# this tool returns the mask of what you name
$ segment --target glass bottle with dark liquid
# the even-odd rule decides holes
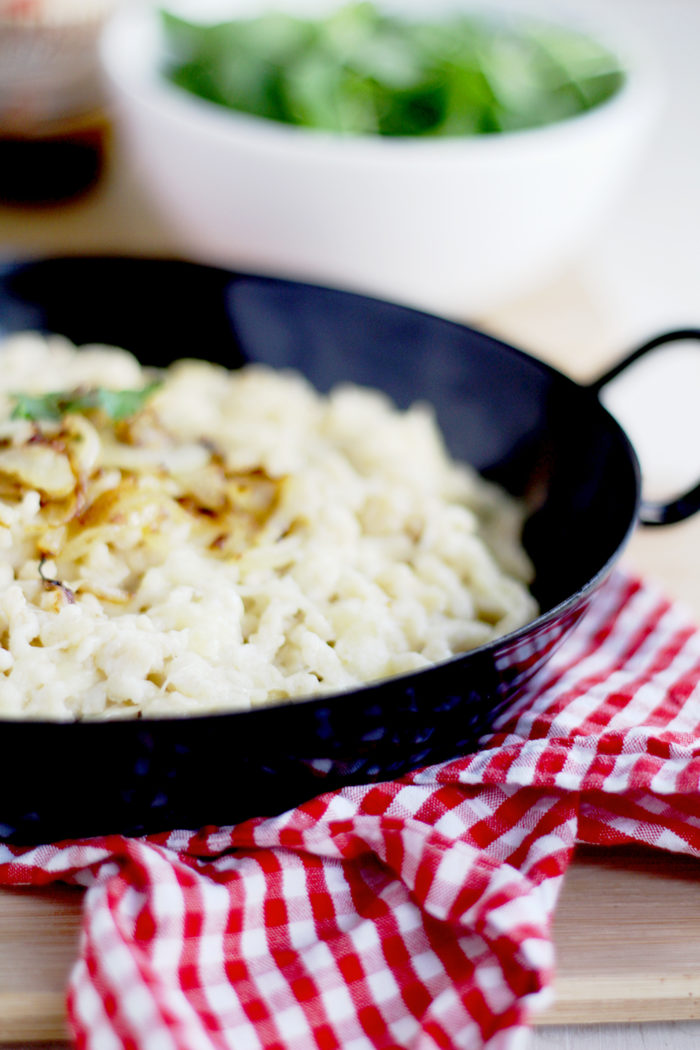
[[[52,204],[80,196],[97,182],[103,167],[108,129],[98,67],[97,42],[105,15],[113,4],[103,0],[0,0],[0,204]]]

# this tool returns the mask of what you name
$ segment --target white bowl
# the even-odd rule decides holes
[[[611,100],[579,116],[534,130],[451,139],[389,138],[339,135],[285,125],[229,111],[170,84],[160,73],[162,43],[156,9],[141,4],[118,11],[102,36],[101,55],[117,123],[146,188],[191,257],[199,261],[348,288],[457,317],[476,315],[535,286],[576,253],[620,190],[638,155],[654,112],[655,89],[646,74],[615,49],[627,73],[626,84]],[[274,4],[229,0],[217,6],[229,16]]]

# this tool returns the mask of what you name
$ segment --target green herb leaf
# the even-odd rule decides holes
[[[118,421],[131,417],[140,411],[149,397],[161,384],[156,381],[139,390],[130,390],[114,391],[103,388],[97,388],[95,392],[96,406],[102,410],[111,420]]]
[[[12,396],[16,403],[11,415],[12,419],[36,420],[41,419],[56,421],[61,419],[61,412],[57,403],[57,395],[53,394],[42,395],[14,394]]]
[[[128,390],[116,391],[101,387],[58,392],[50,392],[42,395],[18,394],[11,395],[16,403],[11,415],[12,419],[59,421],[65,414],[76,413],[83,414],[100,409],[109,419],[116,422],[131,417],[141,410],[149,397],[161,385],[158,380],[139,390]]]

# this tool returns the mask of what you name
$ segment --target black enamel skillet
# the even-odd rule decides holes
[[[63,333],[77,343],[105,342],[131,349],[146,364],[163,365],[178,357],[195,356],[235,366],[250,360],[297,368],[323,391],[341,379],[382,388],[402,407],[419,398],[432,402],[451,451],[526,500],[529,512],[523,540],[536,568],[534,591],[542,611],[536,620],[515,633],[441,665],[342,694],[239,713],[155,720],[64,724],[0,721],[0,839],[29,842],[115,832],[130,833],[236,822],[249,816],[278,812],[327,789],[349,783],[382,780],[474,749],[497,715],[573,628],[617,560],[637,523],[658,525],[683,519],[700,509],[700,485],[669,503],[642,500],[638,462],[626,435],[598,400],[603,387],[633,361],[667,340],[700,337],[697,331],[674,332],[651,341],[590,386],[582,386],[530,356],[468,327],[370,298],[282,280],[230,273],[179,261],[75,257],[0,267],[0,337],[25,328]]]

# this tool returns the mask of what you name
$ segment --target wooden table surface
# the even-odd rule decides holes
[[[700,861],[634,851],[581,851],[567,875],[553,930],[558,957],[557,1001],[532,1036],[533,1050],[639,1050],[666,1047],[683,1050],[700,1044],[700,941]],[[64,1046],[61,1017],[64,980],[75,949],[80,903],[79,892],[64,888],[37,891],[21,890],[0,892],[0,970],[0,1043],[9,1047]],[[100,186],[83,200],[53,210],[0,209],[0,253],[8,258],[95,251],[164,255],[183,254],[180,245],[146,200],[116,148]],[[571,267],[533,295],[472,321],[584,381],[607,367],[628,346],[620,344],[620,330],[577,267]],[[628,567],[659,583],[668,595],[686,603],[700,624],[700,518],[669,528],[636,531],[623,560]],[[678,318],[679,323],[700,323],[700,297],[695,318]]]
[[[552,1007],[534,1019],[538,1028],[571,1034],[589,1025],[691,1022],[700,1019],[700,859],[674,856],[635,848],[599,849],[580,847],[565,879],[554,922],[557,969]],[[40,889],[9,888],[0,889],[0,1045],[26,1046],[41,1040],[53,1040],[56,1047],[65,1039],[64,1004],[66,979],[77,951],[83,890],[59,885]]]

